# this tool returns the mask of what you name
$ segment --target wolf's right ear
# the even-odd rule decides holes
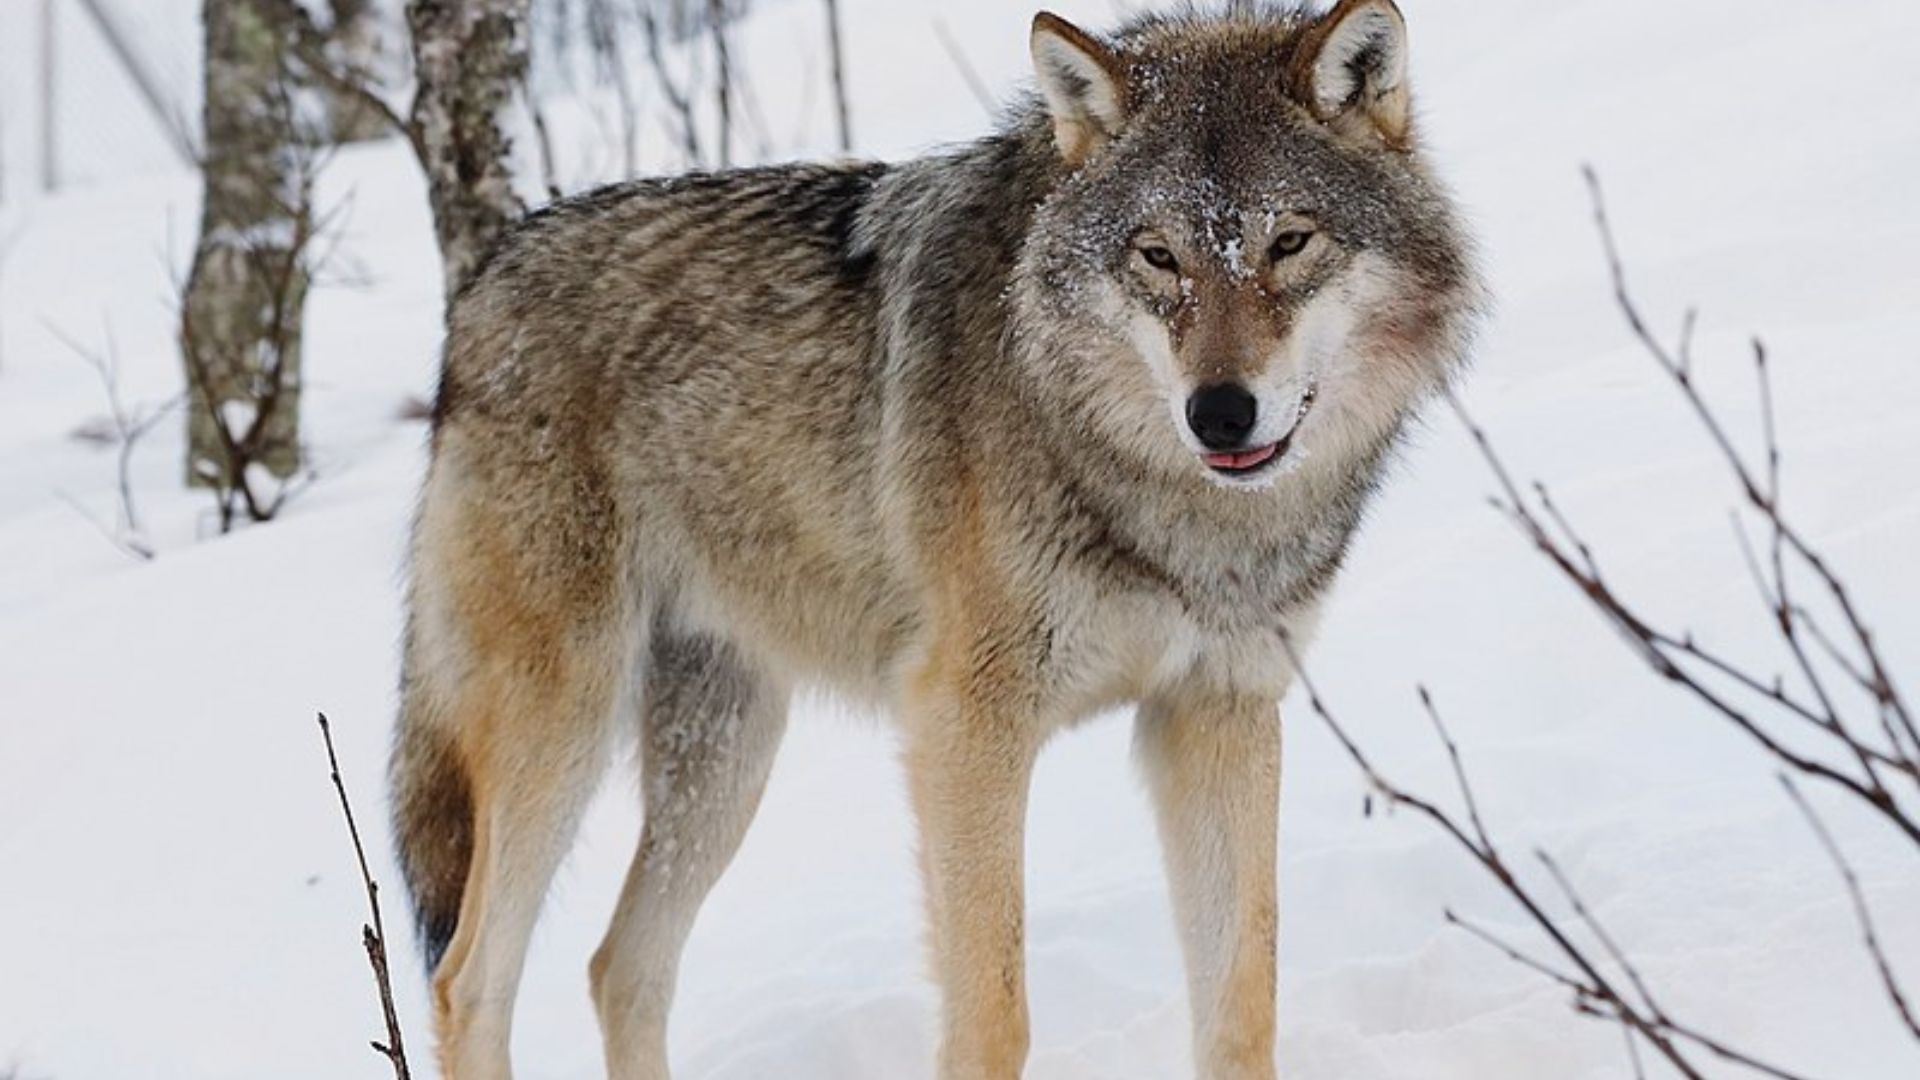
[[[1393,0],[1343,0],[1308,32],[1289,72],[1293,87],[1319,120],[1342,130],[1357,132],[1370,129],[1390,146],[1403,148],[1408,140],[1410,124],[1410,97],[1407,82],[1406,22]]]
[[[1033,22],[1030,43],[1037,79],[1053,123],[1057,147],[1068,164],[1079,165],[1110,140],[1119,135],[1126,121],[1126,87],[1124,65],[1114,53],[1097,39],[1050,12],[1040,12]]]

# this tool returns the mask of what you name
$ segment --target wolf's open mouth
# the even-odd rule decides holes
[[[1274,443],[1244,451],[1202,454],[1202,461],[1217,474],[1238,478],[1247,478],[1261,473],[1283,458],[1289,449],[1293,438],[1314,402],[1317,388],[1311,384],[1301,398],[1293,424],[1286,435]]]

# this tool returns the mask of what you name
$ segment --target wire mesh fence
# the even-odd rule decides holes
[[[199,108],[200,35],[197,0],[0,0],[0,201],[15,202],[31,199],[36,193],[179,166],[188,151]]]

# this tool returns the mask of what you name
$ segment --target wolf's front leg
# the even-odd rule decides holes
[[[1270,698],[1240,698],[1195,693],[1142,705],[1136,743],[1154,800],[1187,967],[1193,1018],[1196,1076],[1201,1080],[1272,1080],[1275,1074],[1273,1053],[1276,963],[1276,849],[1280,763],[1280,732],[1277,702]]]
[[[906,701],[907,741],[905,759],[911,796],[920,827],[919,853],[925,888],[934,973],[942,992],[942,1032],[938,1070],[939,1080],[1018,1080],[1027,1054],[1029,1035],[1024,985],[1023,920],[1023,830],[1029,780],[1040,739],[1030,714],[1011,705],[1028,697],[974,664],[974,657],[954,656],[958,663],[933,663]]]

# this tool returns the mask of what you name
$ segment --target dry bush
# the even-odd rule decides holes
[[[74,432],[76,438],[115,449],[117,506],[115,519],[111,524],[101,521],[76,500],[63,495],[67,502],[97,527],[116,548],[142,560],[154,558],[155,551],[147,539],[138,513],[131,476],[131,460],[140,441],[182,402],[178,396],[158,404],[136,403],[128,407],[121,390],[121,364],[117,343],[109,325],[105,331],[105,346],[95,349],[49,323],[45,327],[96,374],[106,399],[108,412],[97,421],[84,424]]]
[[[1785,671],[1705,645],[1688,630],[1665,627],[1612,585],[1597,554],[1555,504],[1544,483],[1521,486],[1482,428],[1453,402],[1498,483],[1495,506],[1628,645],[1641,662],[1694,706],[1693,713],[1733,728],[1763,752],[1757,760],[1776,771],[1784,791],[1832,862],[1850,902],[1865,957],[1878,976],[1890,1017],[1920,1046],[1920,1025],[1897,963],[1885,949],[1857,874],[1802,787],[1825,788],[1905,839],[1920,857],[1920,732],[1853,591],[1785,508],[1765,344],[1755,340],[1752,352],[1761,407],[1763,449],[1758,465],[1743,456],[1696,381],[1691,347],[1697,314],[1689,311],[1673,346],[1655,336],[1633,296],[1596,177],[1588,177],[1617,304],[1642,349],[1677,391],[1723,457],[1742,508],[1735,544],[1764,603],[1763,617],[1784,658]],[[1571,994],[1575,1011],[1622,1027],[1636,1077],[1645,1076],[1643,1054],[1658,1058],[1684,1078],[1704,1078],[1707,1061],[1779,1080],[1805,1080],[1672,1014],[1548,852],[1532,853],[1549,885],[1534,885],[1483,819],[1459,748],[1424,688],[1419,699],[1451,766],[1463,814],[1384,776],[1340,723],[1303,669],[1309,702],[1384,801],[1425,819],[1465,852],[1524,914],[1545,945],[1528,949],[1448,912],[1445,918]],[[1558,903],[1571,908],[1572,920],[1556,919],[1547,910]]]
[[[322,167],[323,156],[309,148],[298,154],[304,177],[286,197],[295,201],[286,208],[291,234],[243,237],[234,252],[245,263],[249,279],[261,302],[260,340],[237,344],[199,324],[185,279],[175,281],[181,319],[181,351],[187,377],[189,400],[215,437],[220,459],[216,467],[199,469],[195,477],[214,497],[220,532],[230,531],[242,515],[253,523],[272,520],[313,475],[305,470],[283,478],[284,468],[267,460],[285,452],[285,431],[294,421],[303,377],[299,369],[305,295],[329,260],[338,237],[335,214],[315,212],[312,180]]]

